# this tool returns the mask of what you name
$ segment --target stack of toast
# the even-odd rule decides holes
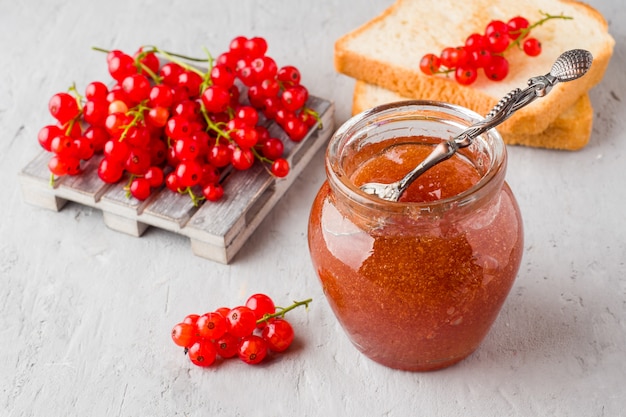
[[[591,136],[594,113],[588,93],[603,77],[613,52],[614,40],[608,31],[607,22],[597,10],[581,2],[570,0],[471,0],[464,2],[452,0],[398,0],[380,15],[337,40],[335,47],[335,66],[338,72],[356,79],[353,101],[353,114],[378,105],[401,100],[429,100],[442,101],[466,107],[484,116],[496,105],[499,100],[515,88],[524,88],[531,77],[548,74],[557,57],[569,49],[586,49],[593,55],[593,62],[587,74],[577,80],[557,84],[548,95],[521,109],[497,129],[507,144],[566,150],[576,150],[586,146]],[[509,72],[505,79],[498,81],[489,80],[480,70],[477,80],[469,86],[460,85],[450,74],[425,75],[419,68],[421,57],[428,53],[438,53],[446,47],[462,45],[471,33],[483,33],[486,25],[493,20],[507,21],[515,16],[524,16],[531,24],[544,18],[546,14],[568,17],[551,19],[532,29],[531,35],[541,41],[542,53],[534,58],[526,55],[521,48],[513,47],[503,53],[509,63]]]

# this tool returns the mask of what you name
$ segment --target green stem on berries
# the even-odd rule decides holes
[[[544,17],[532,24],[525,28],[513,32],[511,33],[518,34],[517,38],[510,43],[507,47],[504,52],[505,52],[515,45],[520,47],[521,43],[521,40],[525,38],[531,31],[533,29],[540,26],[548,20],[557,19],[571,20],[574,18],[570,16],[566,16],[562,14],[558,15],[553,15],[544,12],[540,10],[539,13]]]
[[[302,110],[303,113],[310,115],[316,119],[318,127],[318,129],[323,129],[323,125],[322,120],[319,114],[319,113],[314,110],[307,107],[304,107]]]
[[[198,207],[201,201],[202,201],[206,198],[202,197],[198,197],[193,191],[191,187],[187,187],[187,188],[181,191],[178,191],[182,194],[188,194],[190,197],[194,206],[194,207]]]
[[[51,188],[54,188],[56,179],[55,175],[51,173],[50,176],[49,180],[49,184]]]
[[[204,92],[205,89],[213,84],[211,77],[211,72],[213,68],[214,64],[214,59],[209,50],[205,47],[202,47],[203,50],[207,56],[206,62],[208,63],[208,68],[206,72],[204,73],[203,77],[203,81],[200,87],[200,92]]]
[[[214,122],[209,116],[203,104],[200,105],[200,111],[204,119],[207,124],[207,131],[211,130],[219,135],[216,140],[219,142],[219,136],[223,137],[230,141],[230,136],[228,132],[220,128],[219,125]]]
[[[277,311],[272,314],[266,314],[260,319],[255,323],[259,324],[263,323],[273,318],[284,317],[286,313],[298,307],[304,305],[306,309],[312,301],[312,298],[301,301],[294,301],[294,304],[285,308],[276,306]]]
[[[192,66],[185,62],[177,58],[179,58],[191,61],[198,62],[206,62],[206,59],[201,59],[193,58],[163,50],[155,46],[151,46],[157,54],[163,55],[166,59],[179,65],[185,69],[185,70],[192,71],[204,78],[205,73],[193,66]]]
[[[118,140],[120,143],[124,140],[129,131],[133,126],[137,125],[140,120],[143,120],[144,116],[144,111],[149,109],[141,103],[136,106],[128,110],[127,115],[132,115],[133,119],[130,123],[125,126]]]

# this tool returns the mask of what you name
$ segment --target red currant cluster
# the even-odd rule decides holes
[[[190,314],[184,320],[173,327],[171,335],[175,344],[184,348],[193,364],[203,367],[210,367],[218,357],[225,359],[237,356],[243,361],[249,364],[258,364],[267,356],[268,352],[283,352],[290,346],[294,338],[294,331],[290,324],[284,317],[287,312],[299,306],[307,306],[313,300],[309,299],[297,302],[286,308],[276,307],[273,300],[265,294],[254,294],[247,299],[245,305],[232,308],[224,307],[202,315]]]
[[[221,199],[224,192],[220,181],[226,169],[247,170],[258,160],[267,165],[270,173],[279,178],[288,175],[290,165],[283,157],[284,142],[271,135],[262,120],[275,120],[293,141],[301,141],[312,126],[319,122],[319,116],[306,106],[309,91],[300,82],[300,71],[292,66],[279,67],[267,54],[266,39],[238,37],[231,41],[228,51],[215,58],[197,59],[163,51],[155,47],[142,47],[132,56],[118,50],[107,51],[107,67],[113,81],[110,89],[104,82],[94,81],[87,86],[82,96],[73,85],[70,91],[57,93],[49,100],[49,111],[58,123],[41,128],[38,137],[41,146],[54,154],[49,162],[52,178],[81,173],[81,160],[87,160],[97,153],[103,153],[98,170],[99,177],[106,183],[116,183],[126,178],[128,194],[140,200],[148,198],[154,188],[165,186],[175,192],[189,194],[196,203],[203,199],[214,201]],[[208,71],[203,71],[188,62],[208,62]]]
[[[557,18],[564,19],[572,18],[560,15],[543,14],[543,18],[531,25],[525,17],[517,16],[506,22],[499,20],[493,20],[488,23],[483,34],[475,33],[470,35],[462,46],[444,48],[439,55],[429,53],[423,56],[420,62],[420,70],[425,74],[429,75],[454,72],[455,80],[462,85],[471,85],[477,78],[479,69],[483,70],[487,78],[493,81],[502,81],[509,73],[509,63],[503,54],[514,45],[520,47],[527,56],[538,56],[541,52],[541,44],[539,40],[529,36],[531,30],[549,20]]]

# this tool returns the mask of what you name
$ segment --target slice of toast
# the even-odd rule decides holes
[[[594,61],[587,74],[574,81],[557,84],[548,95],[521,109],[498,128],[501,133],[520,135],[541,135],[554,123],[556,118],[570,108],[595,85],[601,80],[613,52],[614,40],[608,32],[607,23],[601,14],[586,4],[570,0],[470,0],[461,2],[454,0],[399,0],[379,16],[337,40],[335,47],[335,66],[339,72],[365,82],[380,86],[406,97],[420,99],[444,101],[470,108],[480,114],[487,114],[500,99],[515,88],[524,88],[531,77],[548,73],[557,57],[568,49],[586,49],[592,53]],[[573,19],[552,19],[533,29],[530,35],[542,41],[543,52],[537,57],[529,57],[518,48],[512,48],[505,54],[510,64],[509,74],[502,82],[489,81],[480,70],[477,82],[469,86],[462,86],[451,77],[443,75],[429,76],[419,71],[419,61],[425,53],[439,53],[444,47],[462,45],[471,33],[484,33],[485,26],[493,19],[506,21],[518,15],[526,17],[532,24],[543,17],[542,13],[567,16]]]
[[[579,150],[587,144],[591,135],[593,119],[593,109],[588,94],[583,94],[572,106],[557,116],[551,124],[542,132],[536,134],[501,132],[504,142],[510,145],[521,145],[551,149],[568,150]],[[384,88],[366,83],[362,81],[357,81],[354,90],[352,113],[354,115],[372,107],[388,103],[406,100],[410,100]]]

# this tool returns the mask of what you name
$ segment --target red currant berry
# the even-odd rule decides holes
[[[103,83],[99,81],[96,81],[89,83],[85,89],[85,100],[105,100],[108,93],[108,87]]]
[[[540,42],[540,41],[535,38],[529,38],[524,41],[523,45],[523,49],[525,53],[529,56],[534,57],[540,55],[542,50],[542,46]]]
[[[38,134],[38,141],[41,146],[47,151],[51,152],[51,143],[54,137],[58,136],[63,135],[63,131],[58,126],[54,125],[49,125],[43,127]]]
[[[175,172],[171,172],[166,176],[165,183],[167,188],[171,191],[177,193],[181,192],[183,188],[181,185],[179,180]]]
[[[488,65],[484,68],[485,74],[490,80],[495,81],[500,81],[504,79],[507,75],[509,70],[509,64],[506,58],[502,56],[498,55],[493,55]]]
[[[289,118],[284,124],[284,129],[285,131],[292,141],[297,142],[302,141],[308,132],[308,126],[303,122],[299,119],[294,117],[295,118]]]
[[[517,16],[507,21],[508,33],[509,37],[514,40],[518,39],[523,33],[524,37],[528,34],[527,30],[530,25],[529,21],[525,18],[521,16]]]
[[[251,309],[254,313],[257,321],[263,318],[266,314],[269,315],[274,314],[276,309],[275,306],[274,301],[268,296],[265,294],[259,293],[251,296],[246,300],[245,306]]]
[[[215,341],[215,345],[218,355],[225,359],[231,358],[238,354],[239,339],[229,333],[226,333],[220,338]]]
[[[193,71],[189,70],[184,70],[178,77],[178,86],[183,88],[186,92],[188,96],[192,99],[198,98],[201,92],[200,87],[203,81],[201,76],[197,73]]]
[[[290,170],[289,162],[282,158],[277,158],[272,164],[270,170],[271,172],[275,177],[282,178],[287,176]]]
[[[119,161],[113,161],[105,157],[100,162],[98,169],[98,175],[100,179],[106,183],[116,183],[122,178],[124,171],[123,167]]]
[[[197,161],[193,160],[187,160],[185,161],[181,161],[176,167],[174,171],[178,179],[179,186],[183,188],[192,187],[199,183],[202,175],[202,167]]]
[[[131,56],[123,53],[119,53],[112,56],[108,63],[108,70],[113,79],[119,82],[121,82],[128,76],[133,74],[137,72],[134,60]]]
[[[138,60],[141,66],[142,71],[148,73],[148,71],[155,75],[158,73],[160,65],[159,59],[154,52],[147,52],[143,51],[143,48],[139,48],[133,56],[134,58]]]
[[[208,157],[208,161],[214,166],[219,168],[227,166],[231,162],[232,151],[228,145],[224,144],[217,144],[210,147]]]
[[[271,160],[274,160],[281,157],[284,151],[284,146],[283,142],[279,139],[274,137],[270,137],[263,142],[261,150],[263,156]]]
[[[212,81],[214,85],[218,85],[227,89],[234,85],[235,78],[235,74],[233,70],[226,65],[222,64],[216,64],[211,70],[210,76]]]
[[[470,85],[476,80],[477,76],[477,72],[475,68],[468,66],[464,67],[458,67],[455,71],[455,79],[459,84],[464,85]]]
[[[300,85],[294,85],[294,86],[286,88],[281,97],[281,101],[283,106],[286,110],[294,112],[302,108],[306,102],[308,98],[308,90],[304,86]]]
[[[95,152],[99,152],[103,150],[105,143],[109,140],[110,136],[104,128],[95,126],[91,126],[84,132],[84,137],[91,141],[93,147]]]
[[[83,109],[83,119],[88,123],[93,126],[104,126],[107,117],[109,112],[108,111],[109,103],[104,99],[90,99],[85,102]]]
[[[134,178],[131,182],[129,190],[132,196],[138,200],[142,201],[147,199],[151,195],[151,190],[149,181],[142,177],[137,177],[139,178]]]
[[[150,82],[146,76],[142,74],[133,74],[124,78],[122,82],[122,88],[128,98],[133,104],[137,104],[148,98],[150,94],[151,89]]]
[[[503,22],[498,20],[494,20],[489,23],[486,28],[485,33],[486,38],[488,43],[488,47],[491,52],[495,53],[499,53],[503,52],[507,48],[510,43],[510,38],[508,34],[508,28],[507,24]]]
[[[267,355],[267,344],[264,339],[256,335],[244,336],[239,345],[238,350],[239,358],[246,363],[251,365],[260,363]]]
[[[194,324],[182,322],[175,325],[172,330],[171,335],[172,339],[176,345],[187,348],[191,347],[196,341],[196,330]]]
[[[278,81],[283,83],[288,86],[291,85],[295,85],[300,84],[301,79],[301,75],[299,71],[296,67],[288,65],[280,68],[277,72],[276,77]]]
[[[104,154],[106,158],[112,161],[118,162],[121,164],[125,163],[130,153],[130,148],[126,142],[112,139],[105,143],[104,150]]]
[[[267,43],[265,39],[261,37],[254,37],[244,41],[243,48],[245,52],[245,55],[252,58],[261,57],[266,53],[268,47]]]
[[[78,116],[80,112],[76,98],[67,93],[58,93],[53,95],[49,101],[48,106],[50,114],[62,124],[66,123]]]
[[[238,170],[246,170],[250,168],[254,163],[254,155],[252,151],[248,148],[235,147],[232,151],[230,163]]]
[[[168,62],[161,67],[159,71],[159,75],[162,79],[163,84],[170,86],[176,86],[178,83],[178,77],[184,70],[179,64],[172,62]]]
[[[160,167],[156,166],[151,166],[145,171],[144,178],[149,181],[150,187],[155,188],[160,187],[163,183],[164,179],[164,175],[163,171]]]
[[[151,164],[151,156],[149,150],[145,148],[131,147],[127,158],[125,164],[125,169],[130,173],[136,175],[144,175],[149,168]]]
[[[189,314],[183,319],[183,323],[186,323],[191,324],[195,326],[195,325],[197,321],[200,316],[197,314]]]
[[[213,183],[209,183],[203,187],[202,192],[204,197],[209,201],[215,202],[221,200],[224,194],[224,188],[219,184]]]
[[[468,51],[463,47],[446,47],[442,52],[440,58],[441,64],[446,67],[450,69],[465,65],[467,63],[469,56]]]
[[[78,151],[75,145],[72,137],[65,135],[58,135],[53,138],[51,142],[50,147],[51,151],[57,155],[61,156],[72,157],[78,157]]]
[[[217,354],[217,352],[212,342],[207,340],[205,341],[198,341],[193,344],[188,350],[188,354],[189,358],[193,364],[203,367],[208,367],[212,365],[215,361]]]
[[[435,54],[430,53],[423,56],[420,61],[419,67],[422,72],[427,75],[432,75],[438,72],[440,68],[441,64],[441,59]]]
[[[175,140],[181,139],[185,138],[189,136],[191,132],[191,128],[190,123],[188,119],[182,116],[172,116],[167,122],[165,126],[165,134],[169,137]]]
[[[255,126],[258,122],[259,119],[257,110],[250,106],[241,106],[237,108],[235,113],[235,117],[243,122],[246,126]]]
[[[231,40],[230,44],[229,45],[229,50],[233,55],[237,57],[241,57],[245,56],[246,53],[245,44],[248,39],[246,37],[242,36],[238,36]]]
[[[75,151],[75,154],[78,159],[85,160],[89,160],[94,154],[95,150],[92,142],[88,138],[81,136],[73,139],[73,143]]]
[[[164,107],[158,106],[150,109],[146,116],[146,121],[152,126],[157,128],[161,128],[165,126],[170,116],[169,110]]]
[[[211,312],[202,315],[198,318],[196,324],[199,337],[204,339],[215,340],[220,338],[227,332],[228,326],[226,319],[221,314],[213,312]]]
[[[274,79],[277,73],[278,69],[275,61],[271,57],[265,56],[254,58],[250,63],[250,67],[254,75],[254,79],[257,80]]]
[[[228,332],[234,336],[239,338],[251,335],[256,327],[256,315],[249,307],[243,306],[232,308],[227,314],[228,326]]]
[[[478,68],[483,68],[487,66],[491,62],[492,54],[487,48],[483,48],[481,49],[473,50],[471,53],[471,62],[473,67]]]
[[[283,352],[290,346],[294,338],[294,331],[288,320],[277,318],[267,324],[262,333],[262,337],[266,342],[269,349],[275,352]]]
[[[50,172],[55,176],[74,175],[78,174],[80,171],[80,162],[78,158],[71,157],[69,156],[55,155],[49,160],[48,167]]]
[[[197,142],[189,137],[183,137],[183,138],[176,140],[174,144],[174,148],[176,159],[180,161],[193,160],[197,158],[200,152]]]
[[[465,48],[469,51],[475,51],[487,48],[488,47],[488,43],[485,37],[479,33],[476,33],[469,35],[465,42]]]
[[[256,145],[258,138],[258,134],[255,128],[248,126],[243,127],[243,128],[235,130],[232,135],[232,138],[237,144],[240,148],[250,148]]]
[[[225,111],[230,103],[230,95],[229,90],[221,86],[217,85],[214,85],[207,88],[202,94],[202,102],[207,112],[212,113],[220,113]]]

